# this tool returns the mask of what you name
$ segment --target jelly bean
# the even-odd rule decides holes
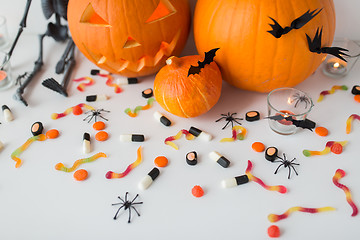
[[[59,135],[59,131],[56,129],[50,129],[50,130],[46,132],[46,138],[49,139],[54,139],[58,137]]]
[[[333,94],[336,90],[346,90],[344,91],[348,90],[348,87],[344,85],[340,86],[339,85],[335,85],[330,89],[332,90],[323,91],[321,92],[319,97],[317,101],[319,102],[322,101],[325,95]]]
[[[263,143],[259,142],[254,142],[252,145],[252,149],[257,152],[263,152],[265,149],[265,145]]]
[[[55,120],[66,116],[73,112],[73,109],[84,108],[86,108],[88,110],[95,110],[95,108],[89,105],[81,103],[82,104],[79,104],[73,107],[71,107],[67,109],[62,113],[53,113],[51,116],[51,118]]]
[[[153,103],[155,100],[154,98],[150,98],[149,100],[148,98],[147,105],[143,106],[138,106],[134,109],[133,113],[130,108],[125,109],[125,113],[129,115],[131,117],[137,117],[139,112],[142,110],[147,110],[151,108],[153,104]]]
[[[352,122],[354,119],[359,120],[360,120],[360,116],[356,114],[353,114],[347,119],[346,124],[346,133],[349,134],[351,132]]]
[[[341,189],[345,192],[346,198],[347,201],[352,208],[353,210],[353,212],[351,216],[356,216],[358,213],[358,209],[354,202],[353,202],[351,193],[348,187],[344,185],[339,183],[339,180],[345,176],[346,175],[345,171],[341,169],[337,169],[334,176],[333,177],[333,182],[337,187]]]
[[[94,128],[92,129],[99,131],[105,129],[105,125],[106,126],[104,122],[100,121],[98,121],[94,123],[92,127]]]
[[[360,103],[360,95],[355,95],[354,98],[355,101]]]
[[[74,175],[73,175],[75,179],[75,180],[79,181],[83,181],[83,180],[87,179],[88,175],[88,172],[84,169],[80,169],[76,171],[75,171]]]
[[[319,127],[315,128],[315,133],[320,136],[327,136],[328,134],[328,130],[324,127]]]
[[[13,115],[10,109],[7,105],[3,105],[2,108],[3,113],[5,121],[8,122],[13,121],[14,119]]]
[[[180,130],[175,136],[171,136],[165,139],[164,143],[172,147],[177,150],[179,149],[177,145],[174,143],[172,141],[180,139],[182,135],[186,135],[186,139],[188,140],[192,140],[196,137],[193,135],[188,131],[184,129]]]
[[[78,168],[81,164],[95,161],[96,160],[99,158],[103,157],[105,158],[108,156],[104,153],[100,152],[88,158],[86,158],[80,159],[74,162],[73,166],[69,168],[65,167],[63,163],[60,163],[56,164],[55,169],[61,171],[68,172],[72,172]]]
[[[257,183],[267,190],[272,191],[276,191],[283,194],[287,192],[287,188],[286,187],[281,185],[275,186],[269,186],[265,184],[262,180],[252,175],[251,172],[253,166],[251,161],[249,160],[248,159],[248,164],[247,168],[245,172],[248,177],[250,181],[253,181]]]
[[[158,167],[166,167],[168,164],[168,159],[164,156],[159,156],[154,159],[154,164]]]
[[[82,92],[84,91],[86,86],[90,86],[94,84],[94,82],[95,82],[93,78],[89,77],[84,77],[76,79],[75,79],[72,81],[78,82],[85,81],[89,81],[85,83],[80,83],[77,87],[78,90]]]
[[[232,128],[232,138],[224,138],[219,141],[222,142],[232,142],[236,140],[236,139],[240,140],[244,140],[245,136],[246,136],[247,132],[246,128],[237,125]],[[238,133],[239,129],[242,132]]]
[[[135,161],[127,167],[125,171],[121,173],[117,173],[110,171],[107,172],[105,176],[107,179],[122,178],[129,174],[130,172],[142,162],[142,152],[141,154],[142,147],[140,146],[137,151],[137,157],[136,161]]]
[[[271,222],[275,222],[288,218],[290,214],[296,211],[304,212],[309,213],[318,213],[328,211],[332,211],[336,210],[335,208],[331,207],[312,208],[297,207],[292,207],[289,209],[284,213],[280,215],[272,214],[268,215],[268,220]]]
[[[334,142],[336,141],[328,141],[326,144],[325,149],[321,151],[315,151],[307,150],[303,150],[303,155],[307,157],[313,156],[316,155],[324,155],[330,153],[331,149],[332,146],[336,143],[340,144],[342,147],[346,145],[348,141]]]
[[[21,166],[22,162],[22,161],[19,157],[21,153],[25,151],[34,141],[42,141],[46,140],[46,136],[44,134],[40,134],[35,136],[34,136],[30,138],[20,147],[15,150],[11,155],[11,157],[16,163],[15,167],[18,168]]]
[[[95,134],[95,139],[98,141],[106,141],[108,138],[108,133],[104,131],[99,131],[99,132]]]

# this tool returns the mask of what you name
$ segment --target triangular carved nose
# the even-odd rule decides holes
[[[129,36],[123,47],[124,48],[131,48],[139,46],[140,46],[142,45],[133,38]]]

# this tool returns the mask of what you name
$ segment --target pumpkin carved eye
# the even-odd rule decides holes
[[[111,27],[111,25],[98,14],[96,12],[93,7],[91,3],[89,3],[87,7],[85,9],[80,19],[80,23],[84,23],[89,24],[96,26],[107,27]]]
[[[170,2],[169,0],[160,0],[158,5],[154,12],[152,14],[147,20],[146,23],[152,23],[161,20],[170,16],[176,13],[176,10]]]

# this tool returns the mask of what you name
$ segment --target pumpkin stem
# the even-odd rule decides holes
[[[182,64],[182,63],[181,59],[175,56],[173,56],[169,57],[166,61],[166,63],[168,66],[172,66],[174,68],[179,68]]]

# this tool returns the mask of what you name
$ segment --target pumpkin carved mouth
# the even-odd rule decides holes
[[[143,68],[148,67],[153,67],[157,65],[164,57],[170,57],[172,54],[176,46],[181,34],[181,30],[179,30],[173,39],[170,43],[164,41],[160,44],[158,52],[153,56],[144,56],[139,59],[135,62],[134,62],[120,58],[121,59],[112,60],[103,55],[93,53],[84,43],[82,44],[84,48],[93,61],[96,62],[99,67],[102,68],[111,70],[112,72],[116,72],[120,73],[125,70],[133,72],[140,72]]]

